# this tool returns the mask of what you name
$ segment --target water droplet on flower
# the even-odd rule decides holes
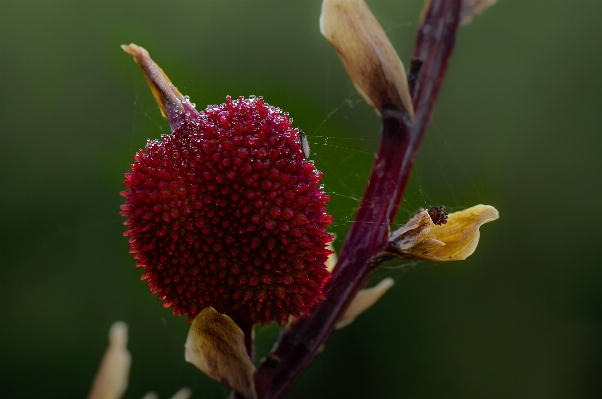
[[[126,203],[121,214],[129,218],[127,226],[131,249],[153,283],[151,291],[160,295],[160,299],[177,314],[197,315],[199,307],[217,306],[227,314],[256,323],[286,323],[290,314],[296,316],[307,311],[322,298],[322,289],[329,276],[323,266],[329,251],[325,248],[330,239],[325,229],[332,219],[325,214],[325,197],[318,186],[321,174],[316,175],[315,168],[301,156],[304,140],[280,110],[269,106],[260,98],[253,96],[238,101],[226,100],[226,104],[209,106],[195,122],[185,121],[170,134],[149,142],[144,150],[137,152],[131,173],[126,176]],[[183,109],[187,116],[195,113],[187,106]],[[293,301],[293,294],[300,294],[302,300]]]

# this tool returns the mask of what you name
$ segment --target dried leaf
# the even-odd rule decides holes
[[[382,296],[386,291],[394,285],[393,279],[389,278],[385,278],[380,283],[373,287],[360,290],[355,297],[338,323],[335,328],[339,329],[346,326],[354,321],[356,317],[375,304]]]
[[[461,18],[460,25],[463,26],[469,24],[473,20],[474,16],[482,14],[486,9],[495,4],[498,0],[462,0],[461,11]]]
[[[129,371],[131,363],[131,356],[127,349],[127,342],[128,338],[127,329],[127,324],[123,322],[116,322],[111,327],[109,333],[109,345],[105,353],[89,394],[88,399],[117,399],[121,398],[127,388],[128,382]]]
[[[342,61],[354,85],[367,102],[380,114],[386,106],[393,106],[406,112],[409,118],[413,122],[414,110],[408,87],[406,73],[403,65],[384,31],[363,0],[324,0],[322,4],[322,12],[320,18],[320,29],[325,38],[332,44]]]
[[[234,390],[247,399],[256,399],[253,375],[255,368],[248,355],[244,343],[244,334],[231,318],[216,311],[211,307],[207,307],[197,315],[191,325],[185,347],[185,360],[193,364],[208,376],[220,383]]]
[[[427,211],[420,212],[401,228],[392,234],[389,243],[389,253],[399,257],[437,261],[447,261],[464,260],[473,253],[477,246],[480,236],[479,227],[486,223],[499,218],[499,213],[494,207],[486,205],[478,205],[459,212],[449,214],[446,224],[438,225],[433,224]]]

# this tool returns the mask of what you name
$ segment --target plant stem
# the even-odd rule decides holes
[[[393,221],[411,171],[421,141],[431,117],[433,108],[454,46],[458,26],[461,0],[432,0],[430,8],[423,24],[419,29],[413,58],[421,68],[413,77],[411,84],[415,115],[414,125],[410,125],[402,112],[393,108],[387,108],[382,112],[380,146],[365,193],[356,216],[339,255],[339,259],[331,280],[326,288],[327,299],[313,308],[310,315],[299,320],[284,334],[277,348],[260,367],[255,374],[256,387],[259,399],[279,399],[301,375],[311,362],[320,348],[332,332],[337,322],[357,292],[381,261],[374,258],[386,245],[390,231],[390,226]]]

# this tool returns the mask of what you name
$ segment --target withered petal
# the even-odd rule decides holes
[[[167,106],[171,105],[182,109],[181,102],[184,98],[160,67],[151,59],[149,54],[146,49],[132,43],[128,45],[121,45],[122,49],[134,58],[135,62],[140,66],[155,98],[155,99],[161,110],[163,118],[168,119],[168,115]]]
[[[388,241],[396,253],[411,253],[412,249],[419,243],[425,239],[434,225],[427,211],[418,212],[418,213],[400,228],[392,233]]]
[[[464,210],[449,214],[446,224],[434,225],[427,211],[422,211],[418,213],[403,226],[391,234],[386,254],[394,255],[401,258],[420,259],[443,262],[447,261],[464,260],[474,252],[478,243],[480,235],[479,229],[482,225],[499,217],[499,213],[494,207],[486,205],[478,205]]]
[[[499,218],[499,213],[494,207],[480,204],[467,209],[449,214],[446,224],[439,226],[433,224],[425,240],[422,241],[415,246],[410,253],[416,258],[434,261],[447,261],[464,260],[473,253],[476,248],[479,241],[480,233],[479,228],[484,224]]]
[[[355,318],[372,306],[383,296],[386,291],[394,285],[394,280],[388,277],[379,282],[376,286],[369,288],[360,290],[349,306],[340,320],[334,328],[339,329],[348,325],[353,322]]]
[[[142,70],[153,95],[161,111],[163,117],[169,121],[172,131],[181,124],[183,119],[195,119],[199,114],[191,103],[179,91],[173,84],[164,72],[151,58],[147,50],[132,43],[128,45],[121,45],[122,49],[134,58],[135,61]]]
[[[325,264],[326,266],[326,270],[331,273],[332,273],[335,267],[338,260],[337,254],[336,253],[332,244],[332,242],[331,241],[328,245],[328,250],[333,251],[328,257]]]
[[[324,37],[332,44],[342,61],[354,85],[367,102],[380,114],[385,106],[393,106],[406,112],[411,122],[413,122],[414,111],[404,66],[381,26],[363,0],[324,0],[322,4],[322,12],[320,18],[320,30]]]
[[[127,342],[128,338],[127,329],[127,324],[123,322],[116,322],[111,327],[109,333],[109,345],[105,353],[87,399],[117,399],[121,398],[127,388],[129,373],[131,362],[131,356],[127,349]]]
[[[185,346],[185,360],[194,365],[208,376],[223,385],[234,390],[247,399],[256,399],[253,375],[256,370],[248,355],[244,343],[244,333],[229,316],[218,313],[213,307],[207,307],[197,315],[191,325]]]

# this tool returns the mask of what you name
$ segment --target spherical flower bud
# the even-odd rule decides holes
[[[185,101],[179,111],[167,108],[173,133],[148,142],[144,150],[139,150],[124,183],[129,189],[121,193],[126,199],[121,214],[128,218],[126,235],[139,267],[146,268],[142,277],[153,292],[176,315],[189,314],[189,321],[208,305],[242,323],[287,323],[290,314],[297,317],[323,299],[323,287],[331,276],[324,264],[330,252],[326,247],[333,237],[325,231],[332,218],[326,214],[326,203],[329,199],[318,185],[322,175],[304,156],[297,129],[291,127],[292,119],[260,98],[227,98],[224,104],[209,107],[203,112],[184,112],[191,107]]]

